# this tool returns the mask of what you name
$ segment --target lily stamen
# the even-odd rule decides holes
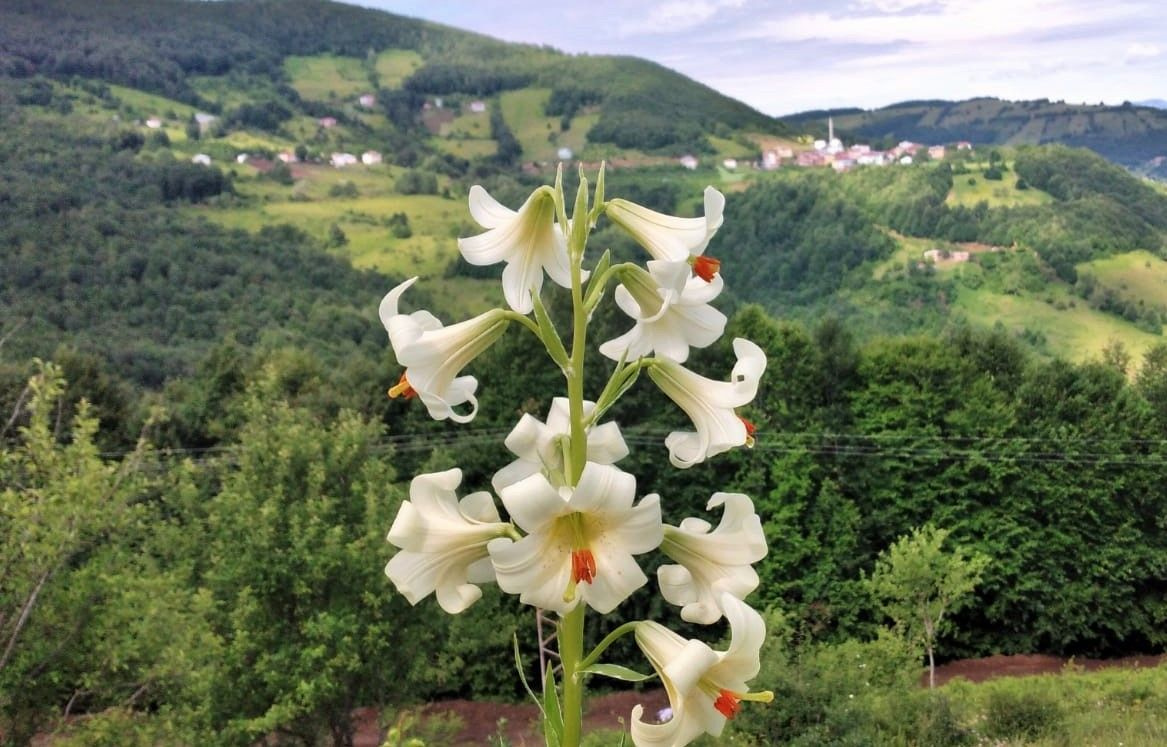
[[[756,441],[755,437],[757,429],[756,425],[743,417],[737,416],[746,429],[746,439],[744,444],[747,448],[751,448],[755,445]]]
[[[408,379],[405,373],[402,373],[398,383],[387,391],[390,398],[402,397],[409,399],[416,397],[417,393],[413,388]]]
[[[703,255],[699,255],[691,258],[691,263],[694,274],[707,282],[712,282],[714,277],[719,271],[721,262],[715,258]]]
[[[587,548],[572,550],[571,556],[572,570],[572,578],[575,583],[586,583],[590,584],[593,582],[597,572],[595,559],[593,553]]]

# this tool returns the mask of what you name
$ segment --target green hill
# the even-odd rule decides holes
[[[722,273],[739,300],[757,302],[778,316],[815,320],[832,316],[869,335],[940,331],[965,324],[988,328],[998,324],[1046,355],[1082,360],[1096,358],[1117,344],[1136,357],[1159,343],[1167,316],[1167,291],[1161,281],[1167,244],[1167,201],[1161,191],[1089,151],[1055,146],[1004,149],[1014,160],[998,163],[996,180],[984,177],[989,165],[960,160],[901,167],[864,168],[840,174],[823,169],[792,169],[770,175],[746,191],[728,196],[725,228],[713,239],[708,252],[723,259]]]
[[[465,157],[485,155],[531,160],[553,156],[558,138],[580,145],[599,144],[593,156],[610,156],[624,149],[649,153],[716,152],[707,135],[731,136],[740,131],[783,133],[789,129],[768,116],[666,68],[634,57],[570,56],[546,47],[505,43],[468,32],[387,13],[321,0],[231,0],[209,3],[174,0],[139,0],[97,4],[74,0],[19,0],[0,6],[0,74],[25,77],[36,74],[62,81],[80,77],[142,90],[221,116],[227,125],[240,124],[302,140],[317,134],[302,118],[334,117],[351,137],[391,139],[424,124],[438,135],[504,142],[504,147],[438,148]],[[526,152],[489,119],[503,93],[533,88],[539,116],[549,118],[541,147]],[[472,111],[491,126],[440,132],[449,112],[456,119],[482,98],[486,108]],[[357,103],[365,93],[373,97],[365,107]],[[656,92],[668,89],[671,95],[663,100]]]
[[[1119,164],[1162,178],[1167,176],[1162,160],[1167,154],[1167,110],[1125,102],[1120,106],[1073,104],[1040,100],[1015,102],[992,98],[977,98],[964,101],[910,101],[872,110],[848,109],[813,111],[787,116],[782,119],[797,129],[825,130],[827,116],[833,117],[836,131],[850,138],[896,142],[902,140],[936,144],[968,141],[980,145],[1062,144],[1088,148]]]

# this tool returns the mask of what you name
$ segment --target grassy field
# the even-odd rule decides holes
[[[1136,361],[1153,345],[1162,341],[1161,337],[1140,330],[1132,324],[1112,315],[1091,309],[1079,298],[1072,307],[1069,300],[1052,304],[1043,299],[997,292],[985,288],[975,289],[962,288],[953,304],[954,310],[962,313],[971,321],[982,326],[991,326],[1000,321],[1008,330],[1023,336],[1042,336],[1048,352],[1077,361],[1100,359],[1104,348],[1120,342]]]
[[[1167,262],[1148,251],[1135,251],[1084,263],[1077,266],[1079,274],[1088,273],[1096,276],[1102,285],[1117,292],[1122,298],[1134,298],[1167,306]]]
[[[1156,747],[1167,743],[1167,667],[1110,669],[1091,673],[1077,672],[1071,667],[1061,674],[997,679],[978,684],[958,681],[945,686],[938,691],[948,699],[960,723],[990,740],[985,743],[1007,747],[1036,747],[1089,746]]]
[[[144,119],[153,116],[161,117],[173,114],[176,119],[187,120],[195,111],[194,107],[171,99],[133,89],[111,84],[109,87],[111,92],[123,105],[132,116]]]
[[[377,57],[375,63],[375,68],[382,88],[400,88],[404,80],[423,65],[423,60],[419,54],[412,50],[403,50],[391,49],[380,52]]]
[[[305,99],[323,101],[353,98],[372,90],[368,75],[361,60],[354,58],[325,55],[305,57],[292,56],[285,59],[284,68],[291,82],[292,87]]]
[[[1036,205],[1051,202],[1053,198],[1043,191],[1031,188],[1023,190],[1017,190],[1017,175],[1012,169],[1003,172],[1001,181],[985,179],[982,172],[988,164],[970,164],[970,174],[953,174],[953,187],[948,196],[947,201],[949,205],[961,205],[971,207],[982,201],[987,202],[991,207],[1006,206]]]

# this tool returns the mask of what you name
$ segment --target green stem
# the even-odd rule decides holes
[[[583,678],[577,674],[581,666],[584,631],[585,605],[581,603],[560,620],[558,635],[561,661],[563,666],[563,694],[562,711],[564,726],[562,743],[563,747],[578,747],[582,736],[582,723],[584,686]]]
[[[578,669],[586,669],[596,663],[599,658],[608,647],[621,637],[634,631],[638,623],[634,621],[621,625],[606,636],[580,663]]]
[[[577,227],[569,233],[568,248],[570,261],[573,320],[572,347],[567,375],[570,424],[570,464],[567,476],[569,485],[577,485],[587,460],[587,443],[583,409],[584,393],[584,367],[587,321],[587,311],[584,304],[582,286],[582,262],[588,230]],[[584,621],[587,605],[580,603],[562,619],[559,628],[560,657],[563,668],[563,706],[562,713],[564,721],[563,747],[578,747],[582,734],[583,698],[584,679],[577,674],[583,655]],[[586,193],[577,196],[574,216],[577,222],[586,219]],[[586,180],[581,178],[579,190],[586,191]],[[581,215],[581,202],[585,207]]]

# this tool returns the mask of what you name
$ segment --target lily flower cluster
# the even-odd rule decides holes
[[[458,242],[463,257],[475,266],[502,263],[503,307],[446,327],[428,311],[401,312],[402,299],[417,277],[390,290],[378,309],[397,360],[406,369],[389,395],[420,399],[432,418],[468,423],[477,415],[477,380],[462,370],[515,323],[538,336],[566,380],[567,396],[553,398],[545,421],[525,413],[504,441],[516,459],[493,475],[491,492],[477,491],[459,497],[460,469],[416,476],[387,537],[399,549],[385,573],[413,605],[432,594],[445,612],[461,613],[481,597],[481,584],[492,583],[529,605],[558,613],[563,703],[543,703],[549,744],[579,744],[583,680],[592,673],[630,679],[648,677],[598,659],[616,638],[631,633],[668,692],[672,716],[664,723],[646,723],[640,705],[632,711],[631,734],[635,745],[685,745],[705,732],[717,736],[745,701],[770,701],[771,692],[750,692],[747,682],[757,675],[765,629],[761,616],[743,601],[760,583],[752,566],[768,551],[760,520],[748,495],[714,491],[705,509],[721,511],[718,526],[694,516],[672,526],[663,522],[659,494],[637,495],[637,478],[616,465],[630,451],[616,423],[601,418],[643,371],[692,420],[692,429],[672,432],[664,440],[671,464],[686,469],[733,448],[753,445],[754,427],[736,411],[754,400],[767,361],[761,348],[743,337],[731,341],[736,360],[726,380],[708,378],[684,366],[691,348],[708,347],[723,335],[727,317],[710,305],[724,288],[718,261],[703,254],[722,222],[724,196],[710,186],[704,193],[704,216],[693,219],[668,216],[621,199],[604,200],[601,169],[590,206],[587,180],[582,176],[570,219],[562,182],[536,189],[516,212],[500,204],[478,185],[469,192],[470,214],[486,231]],[[701,625],[727,619],[732,639],[724,652],[682,637],[655,620],[621,625],[585,656],[582,647],[585,609],[607,615],[649,581],[636,556],[657,550],[672,562],[658,567],[657,585],[664,600],[679,607],[682,620]],[[613,281],[615,303],[634,323],[627,332],[598,346],[598,352],[616,363],[596,400],[583,398],[587,323]],[[643,267],[633,263],[612,265],[606,252],[589,272],[583,266],[588,234],[602,217],[628,232],[652,257]],[[573,322],[569,353],[540,298],[545,277],[571,291]]]

